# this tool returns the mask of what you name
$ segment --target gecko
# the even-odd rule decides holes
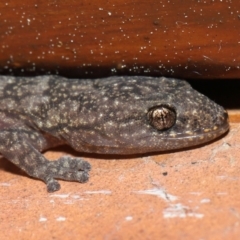
[[[45,158],[42,152],[50,148],[64,144],[68,144],[78,152],[83,152],[103,154],[133,154],[157,152],[187,148],[208,142],[227,132],[229,128],[227,112],[220,106],[205,96],[193,89],[186,81],[172,78],[135,76],[110,77],[102,79],[68,79],[60,76],[48,75],[44,76],[28,77],[0,76],[0,154],[13,163],[32,177],[41,180],[46,183],[48,193],[60,190],[59,179],[84,183],[88,180],[91,167],[89,163],[78,157],[63,156],[53,162]]]

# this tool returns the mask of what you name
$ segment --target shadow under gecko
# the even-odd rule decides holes
[[[129,154],[155,152],[178,149],[202,144],[216,138],[227,131],[229,127],[227,113],[223,108],[195,90],[185,81],[174,79],[145,77],[141,76],[131,77],[111,77],[104,79],[85,80],[81,79],[68,79],[58,76],[49,76],[27,77],[20,77],[0,76],[0,153],[9,160],[31,176],[43,180],[47,185],[47,191],[52,192],[60,189],[60,185],[56,179],[62,179],[70,181],[86,182],[89,176],[90,164],[82,159],[64,156],[55,161],[49,161],[40,152],[60,144],[68,144],[76,150],[82,152],[113,154]]]

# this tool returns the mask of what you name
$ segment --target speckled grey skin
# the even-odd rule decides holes
[[[129,154],[161,151],[179,149],[205,143],[219,136],[228,130],[227,114],[223,108],[191,88],[187,82],[174,79],[142,77],[112,77],[104,79],[87,80],[67,79],[57,76],[43,76],[28,78],[0,76],[0,151],[3,156],[25,171],[29,175],[42,180],[46,183],[49,193],[58,190],[60,186],[56,179],[84,182],[88,180],[89,163],[78,158],[73,158],[65,156],[56,161],[48,161],[40,152],[44,150],[62,144],[70,144],[76,151],[109,154]]]

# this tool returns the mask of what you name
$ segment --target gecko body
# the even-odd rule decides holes
[[[85,80],[79,79],[68,79],[58,76],[51,76],[28,77],[20,77],[0,76],[0,153],[31,176],[42,180],[46,183],[49,193],[57,190],[61,187],[56,179],[62,179],[72,181],[87,182],[90,164],[82,159],[64,156],[55,161],[49,161],[40,153],[45,150],[58,145],[67,144],[80,152],[87,152],[105,154],[132,154],[180,149],[205,143],[225,133],[229,129],[226,111],[220,106],[196,91],[186,81],[173,79],[144,77],[112,77],[104,79]]]

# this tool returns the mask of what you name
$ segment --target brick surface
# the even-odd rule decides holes
[[[222,138],[210,144],[197,148],[189,150],[164,154],[143,156],[130,159],[108,159],[84,156],[92,165],[92,169],[89,182],[85,184],[61,181],[62,190],[50,194],[46,192],[45,184],[40,181],[28,177],[5,159],[0,159],[0,239],[102,239],[239,239],[240,203],[239,196],[240,184],[240,123],[231,123],[230,132]],[[48,158],[55,159],[64,154],[80,155],[66,147],[44,153]]]

